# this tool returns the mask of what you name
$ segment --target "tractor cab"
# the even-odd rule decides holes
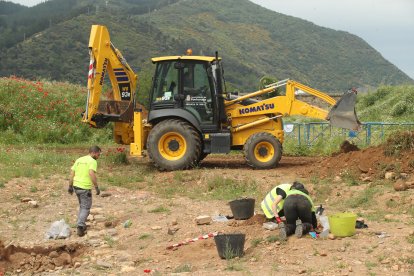
[[[150,99],[149,121],[158,120],[164,117],[179,117],[189,122],[198,129],[201,133],[218,131],[220,128],[220,116],[225,116],[224,109],[224,100],[222,96],[223,85],[220,62],[216,57],[194,56],[169,56],[167,57],[153,58],[152,60],[156,67]]]

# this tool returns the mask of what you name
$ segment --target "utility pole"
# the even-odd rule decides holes
[[[49,22],[49,28],[51,28],[51,23],[52,21],[50,17]]]

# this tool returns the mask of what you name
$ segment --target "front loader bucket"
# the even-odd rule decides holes
[[[337,127],[344,128],[352,130],[360,130],[361,124],[357,117],[355,110],[356,98],[356,91],[350,90],[345,93],[337,102],[330,111],[326,119],[330,122],[330,125]]]

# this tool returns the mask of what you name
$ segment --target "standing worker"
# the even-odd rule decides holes
[[[295,181],[293,184],[281,184],[273,188],[265,197],[261,204],[261,207],[267,219],[271,220],[274,218],[278,224],[282,223],[280,217],[284,216],[284,212],[283,208],[284,204],[284,200],[286,197],[287,193],[292,187],[296,187],[298,185],[304,186],[300,183]]]
[[[93,185],[96,191],[96,195],[100,195],[100,190],[98,186],[97,178],[96,174],[97,170],[97,160],[101,153],[101,149],[97,146],[92,146],[89,150],[89,154],[85,156],[78,158],[75,162],[71,169],[70,177],[69,182],[68,193],[72,195],[74,191],[77,196],[79,203],[80,208],[79,209],[77,224],[77,234],[81,237],[85,235],[86,231],[86,220],[90,212],[92,204],[92,195],[91,190]]]
[[[297,182],[286,194],[286,197],[284,201],[284,212],[286,219],[286,227],[280,227],[280,238],[284,240],[290,235],[295,234],[299,239],[303,235],[309,233],[313,229],[317,228],[317,222],[315,212],[315,208],[313,202],[303,184]]]

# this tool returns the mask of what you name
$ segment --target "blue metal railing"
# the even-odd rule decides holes
[[[398,131],[414,131],[414,122],[400,123],[372,122],[364,122],[360,131],[351,131],[344,129],[332,127],[326,122],[309,122],[307,123],[285,123],[285,135],[286,139],[296,139],[298,145],[304,145],[311,146],[322,139],[329,139],[337,137],[353,141],[355,144],[359,144],[365,146],[381,143],[387,138],[389,134]]]

